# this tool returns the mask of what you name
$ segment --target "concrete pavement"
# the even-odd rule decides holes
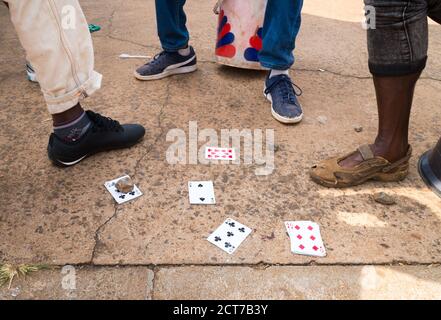
[[[38,85],[27,82],[24,70],[25,57],[4,8],[0,6],[0,98],[0,192],[0,263],[46,263],[57,269],[40,272],[27,280],[14,283],[13,290],[0,289],[0,298],[196,298],[312,298],[439,298],[441,250],[441,201],[422,182],[416,170],[418,156],[433,145],[441,134],[439,126],[441,91],[441,27],[431,24],[429,64],[417,89],[411,124],[411,142],[415,151],[409,177],[403,182],[391,184],[373,183],[347,190],[330,190],[317,186],[308,179],[308,167],[324,157],[351,150],[375,137],[377,122],[375,95],[368,70],[365,32],[361,27],[362,1],[338,0],[327,10],[320,0],[306,0],[302,30],[297,45],[297,62],[292,71],[295,81],[304,91],[301,101],[305,109],[305,120],[297,126],[283,126],[272,119],[268,103],[262,96],[264,73],[219,67],[213,57],[216,21],[209,1],[189,0],[187,6],[192,42],[199,56],[199,70],[195,73],[147,83],[137,81],[131,74],[140,61],[118,59],[120,53],[155,55],[160,48],[156,35],[154,2],[142,0],[82,1],[82,5],[89,22],[100,25],[103,29],[93,35],[97,70],[104,75],[103,89],[85,102],[85,106],[124,122],[140,122],[148,128],[146,139],[136,148],[97,155],[72,168],[64,170],[52,167],[44,154],[51,125]],[[176,128],[189,132],[189,121],[197,121],[198,129],[214,129],[220,135],[221,129],[274,129],[277,148],[274,173],[265,177],[255,175],[256,165],[171,165],[166,161],[167,133]],[[320,259],[291,255],[283,224],[287,220],[313,220],[320,224],[329,256]],[[228,256],[204,240],[227,217],[232,217],[252,228],[253,232],[233,256]],[[145,195],[133,202],[117,206],[103,187],[104,182],[125,174],[131,175]],[[214,180],[218,205],[198,207],[188,205],[187,185],[188,180]],[[74,264],[79,280],[75,291],[63,289],[61,267]],[[383,190],[395,196],[398,204],[387,208],[373,201],[370,195]],[[354,126],[363,126],[361,134],[354,131]],[[258,283],[251,287],[240,285],[245,283]]]

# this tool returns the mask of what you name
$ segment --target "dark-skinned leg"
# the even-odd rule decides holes
[[[378,133],[374,143],[369,146],[363,145],[344,159],[338,156],[321,161],[311,168],[310,174],[313,181],[328,187],[348,187],[358,185],[370,180],[376,180],[386,182],[400,181],[405,178],[409,171],[409,161],[412,150],[409,145],[408,138],[409,120],[416,83],[425,67],[427,59],[428,45],[428,24],[427,17],[430,10],[427,0],[364,0],[369,24],[367,34],[369,57],[369,68],[373,76],[377,100],[379,119]]]
[[[374,83],[376,92],[379,118],[379,124],[378,133],[374,143],[371,148],[375,156],[380,156],[393,163],[406,155],[409,146],[408,141],[408,131],[410,114],[411,110],[416,83],[420,76],[421,72],[410,74],[411,75],[383,77],[374,76]],[[341,161],[339,164],[344,167],[354,167],[364,160],[358,152]]]
[[[80,104],[81,103],[79,103],[75,105],[75,106],[68,110],[64,112],[56,114],[52,114],[53,126],[58,126],[63,125],[67,123],[69,123],[79,118],[84,112],[84,110]]]
[[[427,21],[428,7],[427,0],[416,0],[410,3],[404,0],[391,1],[371,0],[364,0],[366,5],[375,8],[376,24],[375,28],[368,29],[367,34],[369,57],[369,67],[373,77],[377,100],[379,119],[378,135],[371,147],[375,156],[380,156],[393,163],[405,156],[408,149],[408,130],[409,120],[415,86],[425,65],[427,59],[428,37],[428,25]],[[361,162],[362,158],[360,154],[356,153],[350,157],[339,162],[341,166],[348,168],[353,167]]]

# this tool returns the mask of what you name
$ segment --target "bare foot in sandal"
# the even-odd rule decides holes
[[[373,149],[370,145],[361,145],[358,149],[351,153],[342,157],[337,157],[322,161],[311,168],[310,175],[313,181],[324,186],[329,187],[341,188],[355,186],[363,183],[369,180],[374,180],[386,182],[390,182],[403,180],[408,174],[409,168],[409,160],[411,156],[412,150],[409,145],[406,155],[396,161],[392,162],[380,156],[375,155]],[[351,160],[355,165],[348,167],[341,166],[344,160],[348,164]],[[356,162],[359,156],[362,161]]]
[[[400,181],[407,176],[409,169],[409,161],[412,150],[408,143],[408,135],[410,112],[416,83],[420,76],[421,70],[410,74],[397,75],[391,76],[374,74],[373,78],[376,94],[378,108],[379,124],[377,137],[373,145],[363,145],[353,152],[342,157],[337,157],[322,161],[311,168],[310,175],[312,180],[324,186],[342,188],[361,184],[369,180],[390,181]]]
[[[408,150],[409,146],[395,148],[382,146],[375,143],[370,145],[369,146],[375,156],[384,158],[385,159],[392,163],[397,161],[405,156]],[[340,161],[339,165],[345,168],[352,168],[358,165],[363,161],[363,156],[358,152],[350,155],[346,158]]]

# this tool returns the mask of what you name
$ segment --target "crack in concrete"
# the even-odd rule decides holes
[[[346,78],[351,78],[355,79],[364,80],[372,79],[372,75],[366,76],[359,76],[357,75],[347,74],[335,71],[323,69],[298,68],[295,66],[289,68],[294,71],[318,73],[327,73],[338,76]],[[429,76],[420,77],[420,80],[431,80],[439,82],[441,82],[441,79]],[[198,63],[217,64],[217,62],[213,60],[208,60],[198,59]]]
[[[134,177],[136,177],[142,160],[144,160],[147,155],[153,150],[155,145],[158,143],[159,139],[163,136],[164,132],[164,128],[162,126],[162,122],[161,118],[163,117],[164,113],[164,108],[168,105],[170,97],[170,85],[171,79],[168,79],[168,81],[166,85],[166,96],[163,103],[157,116],[157,126],[160,130],[159,134],[157,134],[152,143],[145,147],[145,152],[141,154],[140,158],[137,161],[134,167]]]
[[[133,170],[134,172],[133,177],[136,177],[142,160],[149,154],[164,133],[164,129],[162,126],[162,121],[161,119],[164,113],[164,109],[168,104],[170,97],[170,87],[171,79],[168,79],[166,90],[166,96],[157,117],[157,126],[160,130],[160,132],[155,138],[152,143],[145,147],[145,150],[137,161],[135,165]],[[109,218],[102,224],[96,229],[94,237],[94,244],[89,262],[90,265],[95,265],[94,261],[96,257],[98,244],[100,243],[100,235],[102,231],[106,226],[109,223],[114,219],[117,218],[118,212],[118,205],[116,202],[114,205],[114,211],[113,215]]]
[[[134,176],[135,178],[138,173],[139,167],[141,163],[142,160],[153,150],[155,145],[158,143],[159,139],[163,136],[164,132],[164,128],[162,126],[162,118],[164,114],[164,110],[167,105],[168,105],[170,98],[171,94],[170,93],[170,87],[171,81],[170,77],[167,81],[166,88],[166,95],[163,103],[162,104],[158,114],[156,118],[157,120],[157,126],[160,130],[159,134],[157,134],[152,143],[145,147],[145,151],[140,157],[137,161],[134,168]]]
[[[108,32],[103,36],[105,37],[114,40],[120,41],[125,43],[129,43],[135,45],[146,48],[156,49],[160,49],[156,46],[146,45],[132,40],[120,38],[116,36],[112,35],[113,31],[113,22],[115,15],[118,10],[114,8],[109,18]],[[100,37],[99,35],[96,37]]]
[[[364,262],[356,263],[340,263],[336,262],[332,263],[321,263],[314,259],[308,262],[298,263],[269,263],[265,262],[253,263],[228,263],[224,264],[220,263],[182,263],[172,264],[168,263],[160,264],[124,263],[106,264],[92,264],[88,263],[84,264],[80,263],[74,264],[68,264],[77,267],[123,267],[145,267],[153,271],[161,269],[179,268],[188,267],[245,267],[259,269],[266,269],[272,267],[294,267],[313,266],[317,267],[338,266],[344,267],[371,266],[388,266],[392,267],[405,266],[418,266],[437,267],[441,267],[441,261],[431,262],[404,261],[396,260],[386,263]],[[49,265],[53,267],[62,267],[67,264],[62,264],[64,265]]]
[[[102,229],[104,229],[107,224],[115,218],[117,217],[118,210],[118,206],[115,202],[114,207],[114,212],[111,217],[107,219],[104,223],[99,226],[95,232],[94,237],[94,246],[92,250],[91,256],[89,264],[93,266],[94,265],[95,256],[96,258],[97,247],[101,240],[100,241],[100,236]]]
[[[345,74],[340,72],[329,70],[321,69],[298,68],[294,66],[289,69],[295,71],[308,72],[327,73],[342,77],[363,80],[372,79],[372,75],[366,76],[361,76],[350,74]],[[111,35],[111,31],[104,37],[123,42],[132,44],[138,46],[149,49],[156,49],[158,52],[161,48],[157,46],[153,45],[148,45],[140,43],[136,41],[125,39],[120,38]],[[219,64],[214,60],[198,59],[198,63]],[[429,76],[421,77],[420,80],[431,80],[441,82],[441,79]],[[114,11],[111,16],[111,20],[113,20],[113,17]],[[109,25],[113,27],[113,21]]]
[[[151,268],[153,269],[149,269],[153,272],[152,286],[151,293],[151,298],[152,300],[156,300],[155,297],[156,288],[156,284],[157,274],[159,270],[159,268]]]
[[[113,8],[113,10],[110,15],[109,20],[108,31],[106,35],[108,36],[112,33],[113,29],[113,22],[117,9],[115,8]]]
[[[330,70],[323,69],[319,69],[299,68],[293,67],[290,69],[294,71],[307,72],[326,73],[345,78],[349,78],[361,80],[365,80],[372,79],[372,76],[358,76],[356,75],[346,74]]]
[[[430,76],[426,76],[424,77],[420,77],[420,80],[430,80],[438,82],[441,82],[441,79],[435,78]]]
[[[109,17],[108,22],[108,28],[107,32],[103,35],[98,34],[94,37],[101,38],[106,38],[132,44],[146,48],[152,48],[156,49],[159,48],[155,46],[145,45],[135,41],[130,40],[117,37],[112,34],[113,33],[114,25],[113,27],[115,15],[119,10],[119,7],[118,9],[114,7]]]
[[[128,43],[139,46],[144,48],[151,49],[161,50],[160,47],[152,45],[147,45],[139,43],[138,42],[126,39],[119,38],[115,36],[111,35],[106,35],[105,37],[110,39],[120,41],[126,43]]]

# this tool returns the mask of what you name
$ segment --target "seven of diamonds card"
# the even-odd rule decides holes
[[[251,229],[244,225],[232,219],[228,218],[225,222],[214,231],[207,239],[211,243],[228,253],[233,254],[236,250],[252,231]]]
[[[326,257],[326,251],[322,239],[320,232],[320,228],[318,224],[310,221],[288,221],[284,223],[291,240],[291,251],[296,254],[322,257]]]
[[[118,204],[122,204],[126,202],[130,201],[142,195],[142,193],[136,185],[135,184],[133,190],[127,193],[120,192],[116,187],[116,183],[117,184],[119,180],[129,177],[128,175],[109,181],[105,182],[105,184],[104,184],[106,188],[111,194],[115,200]]]
[[[205,150],[205,159],[212,160],[223,160],[227,161],[230,160],[234,161],[236,159],[235,150],[234,148],[226,148],[210,147],[206,147]]]
[[[188,184],[189,196],[189,200],[190,204],[214,204],[216,203],[215,199],[213,181],[189,181]]]

